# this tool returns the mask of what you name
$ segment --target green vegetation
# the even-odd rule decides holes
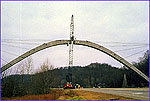
[[[78,96],[74,96],[74,97],[67,99],[63,99],[66,100],[86,100]]]
[[[50,92],[50,88],[54,88],[63,87],[66,82],[66,76],[70,71],[72,74],[72,83],[75,84],[79,84],[83,87],[122,87],[124,75],[125,72],[126,74],[128,87],[144,87],[149,85],[146,80],[145,80],[132,70],[130,69],[125,69],[125,67],[119,68],[115,67],[111,67],[113,66],[107,64],[93,63],[87,66],[82,67],[80,66],[75,66],[71,68],[65,67],[54,69],[54,67],[48,64],[48,60],[40,66],[41,69],[36,73],[31,75],[31,74],[12,75],[5,77],[1,79],[1,96],[4,97],[21,96],[29,94],[45,94]],[[149,76],[149,51],[147,51],[143,57],[142,57],[138,63],[133,63],[135,66],[148,76]],[[72,99],[80,99],[82,98],[76,97]]]

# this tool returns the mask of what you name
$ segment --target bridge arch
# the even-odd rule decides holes
[[[127,67],[131,69],[137,73],[142,77],[149,82],[149,78],[143,73],[138,69],[123,58],[112,51],[102,46],[92,42],[88,41],[79,40],[75,40],[74,43],[76,45],[81,45],[90,47],[96,49],[105,53],[118,61]],[[50,41],[52,42],[45,43],[37,47],[32,49],[29,51],[28,51],[20,56],[11,61],[7,64],[2,67],[1,69],[1,73],[3,72],[15,64],[26,58],[31,55],[41,50],[51,47],[59,45],[69,44],[70,40],[56,40],[54,41]]]

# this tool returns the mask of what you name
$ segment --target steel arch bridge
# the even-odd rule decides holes
[[[131,69],[137,73],[142,77],[149,82],[149,78],[147,76],[134,66],[123,58],[112,51],[102,46],[92,42],[88,41],[78,40],[74,40],[73,44],[78,45],[80,45],[90,47],[98,50],[105,53],[106,54],[110,56],[121,63],[127,67]],[[70,42],[70,40],[56,40],[54,41],[50,41],[52,42],[45,43],[37,47],[30,50],[18,57],[13,60],[7,64],[2,67],[1,69],[1,73],[3,72],[15,64],[31,55],[37,52],[47,48],[59,45],[69,44]]]

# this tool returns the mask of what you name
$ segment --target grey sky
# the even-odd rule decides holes
[[[76,39],[81,40],[87,40],[95,42],[108,48],[114,51],[133,47],[110,47],[117,44],[112,43],[106,44],[105,42],[142,43],[149,43],[148,24],[148,13],[149,15],[148,6],[148,1],[142,2],[106,2],[88,1],[86,2],[82,1],[74,2],[70,1],[62,2],[59,1],[55,2],[45,2],[47,1],[41,2],[6,2],[2,1],[2,40],[6,39],[21,40],[39,40],[46,39],[50,41],[39,41],[38,44],[28,45],[24,44],[4,43],[2,45],[2,50],[10,52],[15,54],[20,55],[27,51],[27,49],[20,49],[7,46],[9,45],[13,45],[26,48],[31,49],[45,42],[62,39],[69,39],[70,29],[70,25],[71,15],[74,14],[75,31],[75,35]],[[74,65],[87,65],[94,62],[104,63],[108,63],[114,66],[123,66],[119,62],[101,52],[97,51],[97,50],[82,46],[74,46]],[[57,67],[64,66],[68,66],[68,55],[69,55],[68,51],[69,47],[65,46],[56,46],[39,52],[33,55],[32,56],[34,63],[35,69],[44,61],[48,58],[52,65]],[[125,57],[131,54],[144,50],[146,51],[148,49],[148,45],[144,47],[131,50],[117,52],[120,56]],[[5,52],[2,52],[2,58],[9,62],[16,57]],[[125,59],[127,59],[130,62],[137,61],[139,57],[143,56],[144,52],[141,53]],[[3,64],[7,64],[3,61],[2,62]]]

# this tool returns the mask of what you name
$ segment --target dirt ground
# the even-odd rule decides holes
[[[56,100],[61,96],[63,95],[63,91],[61,90],[50,90],[52,91],[48,94],[34,95],[27,95],[19,97],[16,97],[6,98],[7,97],[3,98],[2,96],[1,100]]]
[[[4,98],[0,98],[3,100],[133,100],[135,99],[123,97],[114,95],[101,93],[86,91],[76,90],[78,89],[72,90],[68,90],[58,89],[56,90],[52,90],[51,93],[47,94],[37,95],[27,95],[20,97]]]
[[[89,100],[136,100],[134,99],[120,96],[118,96],[110,94],[101,93],[88,91],[74,90],[74,92],[78,94],[78,95],[84,99]]]

